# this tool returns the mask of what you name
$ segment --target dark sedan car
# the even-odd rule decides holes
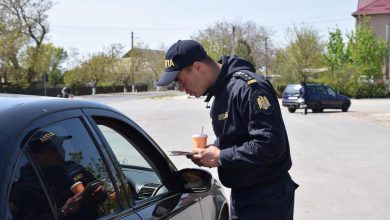
[[[127,219],[131,220],[174,219],[198,220],[203,219],[228,219],[229,214],[227,202],[219,182],[213,179],[209,172],[199,169],[185,169],[178,171],[161,149],[145,132],[126,116],[107,106],[87,101],[52,98],[0,97],[0,219]]]
[[[346,96],[338,94],[337,92],[330,87],[322,84],[306,84],[306,103],[301,99],[300,94],[301,84],[289,84],[285,89],[282,96],[282,105],[288,108],[289,112],[294,113],[298,109],[303,108],[302,104],[306,104],[309,109],[312,109],[313,112],[321,112],[325,109],[340,109],[344,112],[347,112],[351,104],[350,99]]]

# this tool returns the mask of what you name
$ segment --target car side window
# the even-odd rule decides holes
[[[324,87],[320,86],[317,86],[316,88],[316,92],[320,95],[327,95],[327,93]]]
[[[18,163],[15,168],[15,173],[11,182],[10,193],[8,199],[8,208],[7,219],[55,219],[48,199],[48,195],[46,194],[42,185],[32,165],[24,153],[23,153]]]
[[[113,123],[109,123],[105,120],[96,120],[99,129],[105,138],[117,160],[123,174],[133,195],[133,198],[136,203],[163,193],[167,191],[156,171],[155,166],[151,160],[140,150],[149,146],[140,146],[134,139],[135,137],[126,136],[121,130],[120,126]]]
[[[306,86],[307,91],[305,92],[309,95],[311,95],[315,94],[315,89],[311,86]]]
[[[100,217],[105,216],[120,210],[120,206],[114,186],[105,164],[92,138],[82,122],[79,118],[75,118],[56,123],[40,130],[33,135],[27,144],[27,149],[31,158],[42,178],[53,200],[55,209],[58,214],[70,219],[94,219]]]
[[[326,90],[328,94],[332,96],[336,96],[336,92],[332,89],[330,87],[326,87]]]

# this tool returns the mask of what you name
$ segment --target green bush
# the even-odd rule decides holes
[[[350,83],[346,88],[346,94],[347,94],[352,97],[357,99],[362,98],[380,98],[384,97],[388,95],[388,92],[385,85],[382,83],[377,84],[365,83]]]

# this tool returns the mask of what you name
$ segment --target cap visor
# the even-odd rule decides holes
[[[73,137],[70,135],[66,136],[58,136],[59,140],[62,142],[68,139],[71,139]]]
[[[178,74],[179,74],[180,70],[175,70],[177,71],[173,71],[165,72],[158,82],[157,85],[160,86],[165,86],[169,84],[174,81]]]

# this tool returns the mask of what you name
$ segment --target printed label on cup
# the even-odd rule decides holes
[[[195,134],[197,135],[193,135],[192,137],[194,145],[194,148],[206,148],[207,141],[207,137],[209,137],[205,134]]]

